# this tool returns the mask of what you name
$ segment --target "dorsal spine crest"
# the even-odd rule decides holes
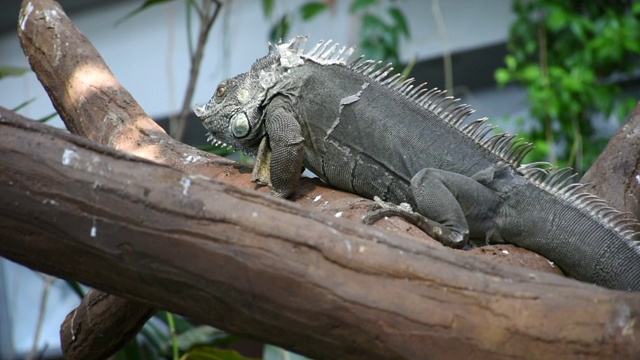
[[[574,182],[575,176],[570,168],[556,168],[547,163],[539,163],[522,164],[522,160],[533,148],[532,144],[505,132],[488,136],[497,127],[486,124],[487,118],[482,118],[466,123],[464,122],[476,111],[466,104],[454,106],[460,99],[445,95],[446,91],[435,88],[427,89],[427,83],[413,85],[414,78],[402,80],[401,73],[388,77],[393,70],[392,64],[381,65],[382,61],[366,60],[361,56],[347,65],[348,60],[355,51],[355,46],[339,48],[339,44],[332,44],[332,40],[324,41],[320,39],[308,53],[303,53],[308,36],[298,36],[286,43],[281,43],[276,46],[269,44],[269,55],[279,55],[284,68],[300,66],[308,59],[321,65],[341,65],[403,95],[409,100],[434,113],[443,121],[459,131],[510,166],[525,178],[542,190],[554,195],[581,210],[590,213],[605,226],[628,238],[638,237],[639,224],[627,214],[614,209],[601,199],[586,192],[580,192],[586,185]],[[640,249],[640,241],[634,242]]]

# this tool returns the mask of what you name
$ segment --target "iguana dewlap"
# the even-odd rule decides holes
[[[493,128],[483,124],[487,120],[465,121],[473,111],[466,105],[458,105],[442,91],[414,85],[412,79],[400,81],[398,76],[387,77],[392,67],[360,58],[347,65],[347,60],[355,49],[320,42],[308,53],[303,53],[306,37],[297,37],[289,42],[270,47],[269,54],[255,62],[250,71],[221,82],[209,103],[194,108],[215,143],[223,143],[256,156],[255,180],[271,185],[271,195],[286,197],[296,188],[303,165],[330,185],[370,198],[377,196],[394,204],[407,203],[417,212],[442,224],[452,235],[443,242],[455,246],[463,245],[469,236],[510,243],[535,251],[554,262],[574,278],[615,289],[640,291],[640,247],[635,238],[638,224],[593,195],[581,191],[581,184],[571,184],[566,170],[544,170],[537,164],[521,165],[522,158],[532,148],[509,134],[488,135]]]

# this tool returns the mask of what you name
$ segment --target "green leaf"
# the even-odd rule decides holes
[[[115,23],[116,27],[126,20],[138,14],[144,10],[152,6],[157,5],[171,1],[175,1],[173,0],[146,0],[141,6],[125,15],[125,16],[116,21]]]
[[[500,68],[495,71],[494,76],[494,77],[496,81],[499,86],[503,86],[507,84],[512,78],[510,73],[507,69],[503,68]]]
[[[379,35],[384,35],[390,30],[387,24],[385,24],[379,17],[369,14],[363,16],[362,22],[362,26],[364,34],[371,33],[376,33]],[[367,36],[363,36],[364,38],[369,37]]]
[[[410,36],[409,32],[409,28],[406,19],[404,15],[398,8],[394,7],[393,7],[389,9],[389,13],[394,20],[396,27],[403,33],[408,37]]]
[[[79,298],[83,298],[85,294],[84,295],[84,291],[79,283],[75,281],[69,280],[64,280],[67,284],[79,297]]]
[[[30,71],[30,69],[28,68],[23,67],[5,66],[0,66],[0,79],[10,76],[20,76]]]
[[[142,352],[138,343],[134,341],[128,343],[115,354],[115,360],[143,360]]]
[[[165,347],[165,344],[170,340],[164,328],[159,328],[158,320],[161,320],[164,324],[166,320],[160,314],[156,313],[150,321],[145,324],[140,332],[145,344],[156,353],[159,353],[163,351]]]
[[[220,349],[215,347],[209,346],[199,346],[192,349],[181,357],[180,360],[257,360],[257,359],[245,357],[234,350]]]
[[[281,39],[286,38],[289,30],[289,23],[288,16],[285,14],[272,28],[269,34],[269,38],[271,42],[276,43],[280,41]]]
[[[517,63],[515,56],[511,55],[507,55],[505,58],[505,63],[508,69],[513,71],[514,70],[516,69]]]
[[[359,11],[372,6],[376,5],[378,2],[378,0],[354,0],[349,10],[350,13],[353,14]]]
[[[547,19],[547,25],[550,30],[557,31],[567,26],[569,22],[569,17],[561,8],[557,7],[552,7]]]
[[[177,343],[180,350],[184,352],[199,345],[208,344],[230,336],[225,332],[209,326],[200,325],[179,333],[177,337]]]
[[[303,5],[300,9],[300,10],[302,17],[305,21],[307,21],[318,15],[323,12],[327,9],[327,5],[323,3],[319,2],[313,2]]]
[[[27,100],[19,105],[12,109],[12,111],[17,112],[21,109],[25,107],[36,100],[36,98],[32,98],[28,100]]]
[[[265,345],[263,352],[263,360],[310,360],[303,356],[283,349],[272,345]]]
[[[409,78],[410,75],[417,62],[417,57],[415,56],[413,56],[411,60],[409,62],[401,72],[402,76],[403,77],[400,78],[405,79]]]
[[[57,111],[43,117],[37,120],[40,121],[38,122],[45,123],[47,122],[58,115]]]
[[[273,12],[274,4],[274,0],[262,0],[263,11],[265,16],[265,17],[269,18]]]
[[[551,153],[551,148],[545,140],[541,139],[537,139],[533,141],[534,148],[529,155],[525,158],[525,162],[532,162],[539,161],[539,159],[548,158]]]
[[[537,64],[529,64],[531,65],[527,65],[521,72],[521,75],[522,79],[526,82],[532,83],[540,79],[541,75],[541,71]]]

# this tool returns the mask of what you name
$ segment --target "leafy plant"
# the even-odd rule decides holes
[[[8,66],[0,66],[0,79],[7,77],[13,76],[18,77],[26,74],[31,70],[28,68]],[[36,100],[36,98],[32,98],[25,101],[13,108],[12,111],[17,112],[28,106]],[[40,122],[45,123],[57,116],[58,116],[57,112],[53,112],[52,114],[46,115],[39,119],[36,119]]]
[[[367,57],[393,63],[397,69],[400,62],[399,49],[402,38],[408,39],[410,35],[409,27],[405,16],[398,6],[392,5],[396,2],[382,2],[378,0],[356,0],[351,3],[350,13],[356,15],[361,15],[362,17],[360,49]],[[387,16],[389,20],[385,20],[385,12]]]
[[[25,74],[31,70],[28,68],[23,67],[7,66],[0,66],[0,79],[11,76],[21,76]]]
[[[628,76],[640,70],[637,60],[640,53],[640,4],[626,1],[600,2],[541,0],[517,0],[512,4],[517,18],[511,28],[508,46],[509,52],[505,59],[505,67],[497,70],[495,76],[499,85],[517,83],[526,87],[530,104],[530,116],[539,122],[528,134],[537,148],[527,160],[541,160],[546,158],[552,162],[574,167],[578,172],[584,171],[596,158],[607,141],[596,132],[596,119],[616,115],[620,119],[630,112],[635,103],[634,99],[623,97],[618,78]]]
[[[403,38],[408,39],[410,35],[409,25],[403,12],[394,0],[352,0],[349,10],[350,15],[362,16],[359,49],[369,58],[393,63],[396,69],[400,62],[399,53],[400,42]],[[270,41],[275,42],[288,37],[291,23],[295,21],[310,21],[326,11],[336,2],[327,0],[323,2],[313,1],[302,4],[293,11],[286,12],[276,20],[269,33]],[[273,17],[274,0],[262,0],[264,14],[268,18]]]

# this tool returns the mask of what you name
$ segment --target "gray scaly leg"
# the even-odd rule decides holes
[[[417,173],[411,180],[411,191],[417,208],[415,212],[395,206],[385,206],[365,217],[364,221],[370,223],[384,216],[400,216],[417,226],[444,245],[457,248],[463,247],[467,244],[470,234],[484,236],[490,234],[494,228],[501,201],[495,192],[473,179],[466,176],[437,169],[427,168]]]

